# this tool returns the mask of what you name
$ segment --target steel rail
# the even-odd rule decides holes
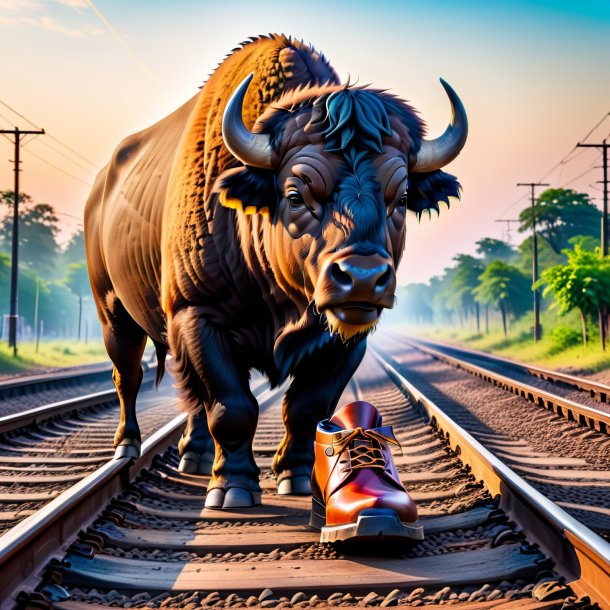
[[[555,562],[557,571],[567,578],[571,587],[580,595],[587,595],[604,609],[610,610],[610,544],[545,497],[494,455],[400,374],[390,362],[394,360],[381,350],[373,348],[372,353],[390,377],[422,414],[442,435],[464,463],[470,466],[472,474],[486,485],[492,495],[499,497],[500,506],[523,530],[529,539],[537,543]]]
[[[0,417],[0,435],[9,432],[31,425],[35,425],[39,422],[70,413],[102,405],[112,401],[118,400],[116,389],[111,389],[72,398],[44,405],[16,413]],[[147,388],[152,386],[154,382],[154,375],[144,379],[142,383],[142,388]],[[145,374],[156,369],[156,365],[148,368]]]
[[[63,382],[108,373],[112,371],[112,366],[109,362],[85,368],[28,375],[19,376],[0,381],[0,396],[14,395],[21,393],[29,393],[29,391],[36,389],[40,386],[46,387]]]
[[[64,371],[56,371],[49,373],[41,373],[34,375],[21,375],[0,381],[0,395],[4,395],[7,392],[26,386],[46,385],[46,384],[64,381],[80,377],[86,377],[89,375],[95,375],[112,371],[112,365],[108,363],[94,365],[84,369],[79,369]]]
[[[418,347],[427,344],[465,354],[471,357],[496,362],[527,373],[535,377],[552,382],[559,382],[589,393],[591,397],[603,402],[610,402],[610,386],[605,384],[570,374],[541,367],[464,347],[426,338],[422,339],[408,336],[402,336],[406,342]]]
[[[2,610],[14,607],[16,593],[25,588],[33,589],[40,580],[41,571],[54,555],[63,555],[79,530],[95,519],[104,506],[115,496],[125,490],[138,473],[152,464],[154,457],[165,450],[180,437],[187,414],[181,413],[142,443],[140,459],[122,458],[111,460],[58,496],[37,512],[24,520],[0,538],[0,597]]]
[[[78,368],[26,375],[19,375],[0,381],[0,398],[16,397],[59,386],[66,382],[74,382],[81,383],[92,382],[111,372],[113,367],[109,361]],[[142,366],[145,372],[156,366],[156,355],[154,351],[147,350],[142,360]]]
[[[155,457],[177,441],[182,433],[188,413],[181,413],[157,431],[142,444],[140,458],[113,458],[56,497],[42,508],[0,537],[0,610],[12,610],[15,606],[15,598],[20,590],[33,591],[41,579],[43,569],[55,555],[63,556],[78,533],[95,519],[112,498],[126,490],[132,481],[145,469],[150,467]],[[286,384],[273,388],[263,388],[260,383],[254,390],[261,411],[267,409],[286,388]],[[89,395],[95,397],[101,394],[113,394],[109,392]],[[72,409],[87,408],[72,405]]]
[[[539,406],[552,411],[564,418],[602,433],[610,433],[610,414],[581,404],[503,375],[420,344],[406,340],[411,345],[418,350],[484,380],[525,399]]]

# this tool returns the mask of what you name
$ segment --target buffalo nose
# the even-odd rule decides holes
[[[395,287],[395,276],[394,269],[387,259],[377,254],[371,255],[350,255],[333,262],[329,270],[329,279],[337,291],[343,294],[344,298],[353,301],[378,301],[389,292],[393,295]]]

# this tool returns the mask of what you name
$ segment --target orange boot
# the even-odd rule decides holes
[[[311,480],[313,497],[310,525],[321,530],[321,543],[343,540],[402,539],[423,540],[423,527],[419,524],[416,506],[400,481],[388,444],[399,445],[390,426],[382,426],[382,416],[371,403],[357,401],[344,406],[329,419],[319,423],[316,431],[315,458]]]

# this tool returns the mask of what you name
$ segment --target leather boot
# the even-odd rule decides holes
[[[372,404],[360,400],[344,406],[330,418],[319,423],[316,430],[315,459],[312,475],[312,511],[310,525],[321,530],[321,543],[345,540],[406,539],[423,540],[423,526],[419,524],[416,506],[401,482],[393,460],[389,445],[399,445],[390,426],[383,426],[381,414]]]

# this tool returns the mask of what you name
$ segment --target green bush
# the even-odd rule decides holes
[[[551,337],[552,343],[549,352],[550,355],[557,354],[569,348],[580,344],[582,340],[581,333],[575,329],[560,325],[553,329],[551,333]]]

